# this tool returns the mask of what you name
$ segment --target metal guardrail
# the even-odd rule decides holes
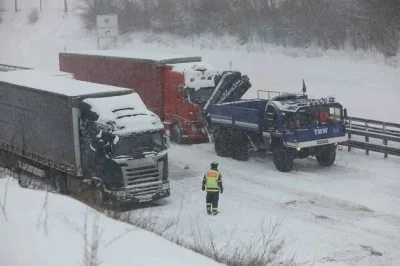
[[[383,153],[385,158],[386,158],[390,155],[400,156],[400,124],[369,119],[353,117],[348,117],[347,119],[348,123],[347,128],[348,140],[340,145],[347,146],[350,152],[352,148],[365,150],[365,151],[368,156],[370,151],[381,153]],[[358,136],[359,138],[353,138]],[[364,139],[362,141],[360,137]],[[376,143],[371,143],[372,141]]]

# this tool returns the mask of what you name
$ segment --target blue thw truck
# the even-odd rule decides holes
[[[288,172],[292,170],[294,158],[304,159],[310,156],[315,156],[319,164],[326,167],[333,165],[336,157],[336,144],[347,141],[345,122],[347,110],[332,97],[317,99],[309,99],[306,93],[306,89],[303,81],[303,94],[283,93],[271,91],[258,91],[258,99],[242,100],[210,104],[207,115],[207,129],[212,138],[217,155],[225,157],[232,157],[238,160],[247,160],[249,156],[248,151],[252,148],[257,151],[272,152],[274,164],[279,171]],[[268,92],[268,99],[260,99],[260,92]],[[273,98],[270,94],[276,94]]]

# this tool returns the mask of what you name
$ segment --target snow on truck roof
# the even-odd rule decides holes
[[[45,72],[20,70],[21,71],[0,72],[0,82],[3,82],[20,86],[37,89],[37,90],[49,92],[55,94],[62,95],[70,97],[88,95],[101,93],[114,92],[133,91],[130,89],[124,88],[75,80],[62,77],[63,76],[52,76]]]
[[[115,133],[123,135],[147,131],[157,131],[165,129],[159,117],[148,109],[138,94],[132,90],[123,88],[93,83],[51,75],[47,72],[22,70],[16,71],[0,73],[0,82],[4,82],[16,85],[35,89],[61,95],[72,97],[88,95],[88,96],[102,93],[117,92],[129,92],[129,94],[104,96],[100,98],[87,98],[82,101],[92,106],[91,110],[99,115],[99,123],[106,125],[111,122],[116,126]]]
[[[219,70],[217,69],[211,64],[207,62],[192,62],[188,63],[168,64],[172,67],[172,71],[184,74],[185,81],[185,85],[190,88],[194,88],[196,90],[206,87],[215,87],[214,78],[215,76],[220,74]]]
[[[202,58],[198,56],[188,56],[180,54],[157,53],[151,52],[146,52],[135,50],[120,50],[114,49],[116,50],[100,50],[78,51],[74,51],[62,52],[59,54],[70,54],[86,56],[99,56],[110,57],[131,59],[135,59],[139,60],[146,61],[156,64],[170,64],[190,62],[200,62]]]
[[[25,74],[26,73],[39,73],[47,74],[51,76],[57,76],[61,77],[73,78],[74,76],[72,73],[61,71],[49,69],[26,69],[28,70],[23,70]]]
[[[128,95],[114,96],[112,102],[109,97],[103,98],[89,98],[82,101],[91,106],[91,110],[99,115],[99,122],[105,125],[111,122],[115,125],[114,132],[119,135],[130,134],[137,132],[154,131],[158,131],[164,129],[164,126],[159,117],[149,110],[147,108],[137,93],[129,94]]]

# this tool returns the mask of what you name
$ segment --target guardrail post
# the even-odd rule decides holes
[[[353,120],[349,119],[349,128],[353,127],[352,126],[352,121]],[[348,146],[348,152],[352,151],[351,150],[351,146],[349,144]],[[351,133],[348,133],[348,139],[351,140]]]
[[[386,137],[384,137],[383,140],[383,145],[387,146],[388,145],[388,141]],[[383,133],[386,134],[386,123],[384,123],[383,126]],[[385,151],[384,156],[384,158],[388,158],[388,155]]]
[[[365,125],[365,131],[368,132],[368,124],[366,120]],[[369,136],[365,136],[365,141],[369,143]],[[366,155],[369,155],[369,151],[367,147],[366,150]]]

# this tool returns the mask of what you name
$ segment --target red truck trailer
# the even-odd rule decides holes
[[[203,62],[201,57],[190,57],[171,54],[146,53],[138,51],[108,50],[97,50],[91,51],[63,52],[59,54],[59,62],[60,70],[74,74],[75,78],[79,80],[134,89],[140,96],[148,108],[158,115],[162,120],[166,130],[170,130],[172,140],[180,144],[184,139],[193,142],[202,142],[208,139],[205,129],[204,107],[219,100],[222,93],[217,93],[216,88],[231,88],[234,82],[238,86],[238,79],[233,79],[225,75],[227,79],[215,68],[210,64]],[[244,93],[239,93],[240,98],[250,86],[245,86]],[[221,80],[230,80],[230,82],[221,82]],[[231,72],[234,74],[241,73]]]

